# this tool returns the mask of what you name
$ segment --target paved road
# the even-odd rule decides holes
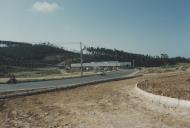
[[[135,70],[131,69],[129,70],[124,70],[112,72],[105,74],[107,75],[101,76],[92,76],[80,78],[76,78],[60,80],[43,81],[37,82],[20,83],[16,84],[0,84],[0,92],[7,92],[11,91],[26,90],[34,89],[45,88],[62,87],[67,87],[76,84],[83,84],[95,81],[99,81],[107,79],[111,79],[125,77],[135,72]]]

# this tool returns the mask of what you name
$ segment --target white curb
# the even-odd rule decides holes
[[[146,98],[148,100],[151,102],[156,104],[160,104],[168,107],[177,108],[190,109],[190,101],[186,100],[176,99],[178,98],[172,98],[164,96],[154,94],[147,92],[143,90],[138,87],[138,82],[135,87],[135,91]]]

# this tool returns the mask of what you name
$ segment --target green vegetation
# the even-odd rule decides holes
[[[63,60],[75,58],[77,58],[80,56],[76,53],[65,50],[62,48],[60,48],[49,43],[34,44],[22,43],[13,42],[7,41],[0,41],[0,45],[4,45],[4,47],[0,47],[0,64],[3,65],[15,66],[28,67],[39,67],[50,66],[54,64],[56,64],[62,61]]]
[[[51,44],[49,42],[47,43],[34,44],[6,41],[0,41],[0,66],[1,64],[0,69],[1,72],[5,72],[10,66],[24,67],[31,68],[55,66],[55,64],[59,64],[57,63],[64,61],[68,66],[71,62],[72,63],[80,62],[80,55],[81,54],[69,51]],[[109,49],[97,47],[98,48],[92,47],[85,47],[84,62],[99,61],[116,61],[114,60],[121,61],[135,61],[135,66],[140,67],[151,67],[169,65],[173,65],[179,63],[185,63],[190,62],[190,60],[186,58],[181,57],[169,58],[167,54],[161,54],[161,56],[155,56],[145,55],[130,53],[120,50],[114,49]],[[3,69],[7,69],[4,71],[3,70]]]
[[[4,83],[9,79],[9,74],[13,74],[17,77],[19,81],[31,81],[42,80],[57,79],[61,79],[69,77],[75,77],[80,76],[80,72],[65,71],[61,69],[55,68],[56,64],[61,63],[59,62],[64,62],[64,64],[69,65],[72,63],[80,63],[80,54],[75,52],[68,51],[62,48],[53,45],[49,43],[34,44],[6,41],[0,41],[0,83]],[[171,58],[166,54],[161,54],[160,58],[159,56],[154,57],[149,55],[145,55],[130,53],[123,51],[115,49],[109,49],[97,47],[85,47],[84,52],[83,58],[84,62],[101,61],[128,61],[132,62],[134,59],[136,67],[159,67],[153,69],[149,68],[143,72],[153,73],[154,72],[168,72],[178,70],[182,71],[186,71],[190,67],[188,63],[190,60],[182,57]],[[84,75],[95,75],[95,72],[84,72]],[[181,63],[179,64],[176,66],[177,63]]]
[[[182,57],[168,58],[170,57],[166,54],[161,54],[161,56],[155,56],[145,55],[130,53],[123,51],[115,49],[109,49],[97,47],[98,48],[91,47],[87,47],[86,49],[87,53],[86,57],[86,61],[110,61],[114,60],[123,61],[128,61],[132,62],[134,59],[135,63],[135,66],[138,67],[155,67],[167,65],[173,65],[179,63],[186,63],[190,62],[190,60],[186,58]]]

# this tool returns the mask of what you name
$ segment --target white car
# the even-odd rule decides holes
[[[100,71],[95,74],[97,75],[105,75],[107,74],[103,71]]]

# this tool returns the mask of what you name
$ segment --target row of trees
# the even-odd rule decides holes
[[[182,63],[190,62],[189,59],[187,59],[182,57],[168,58],[170,57],[166,54],[162,54],[159,56],[155,56],[145,55],[130,53],[121,50],[113,49],[109,49],[97,47],[87,47],[86,50],[87,58],[84,60],[88,62],[93,61],[114,61],[112,60],[119,61],[131,61],[131,63],[134,59],[136,67],[137,66],[143,66],[147,67],[154,66],[162,66],[167,64],[171,64]]]

